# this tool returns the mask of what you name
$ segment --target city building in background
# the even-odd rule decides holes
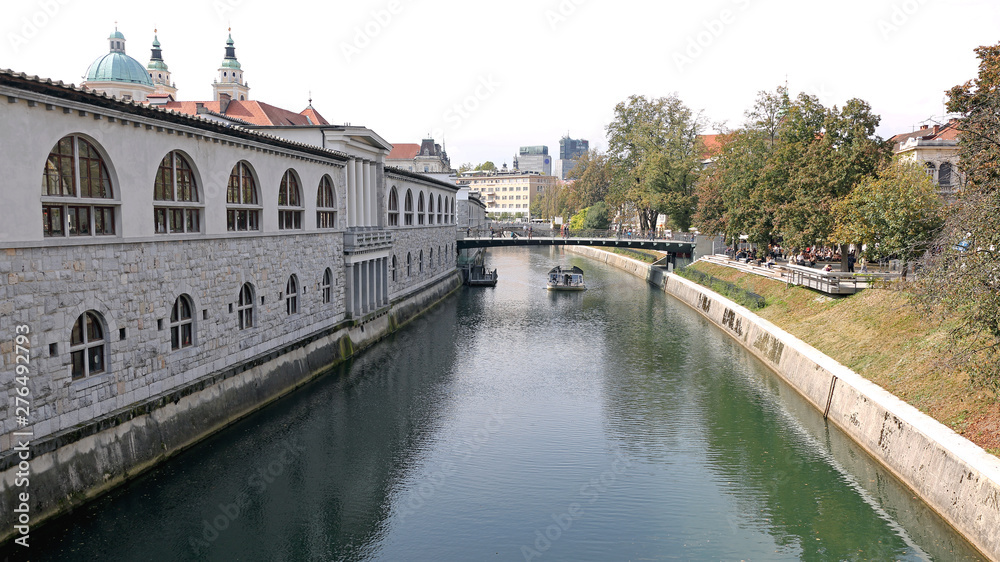
[[[589,141],[582,139],[572,139],[568,135],[560,140],[559,158],[554,163],[553,174],[563,180],[567,179],[568,175],[576,164],[576,159],[589,152]]]
[[[394,166],[409,171],[418,173],[447,174],[453,173],[447,152],[431,138],[424,138],[420,144],[408,143],[394,144],[392,150],[386,160],[387,165]]]
[[[950,117],[944,125],[924,123],[914,132],[895,135],[892,139],[894,152],[904,158],[923,164],[927,173],[938,187],[942,195],[953,195],[962,182],[959,172],[958,120]]]
[[[509,169],[505,166],[499,170],[484,172],[465,172],[458,180],[458,185],[469,188],[470,196],[478,196],[486,206],[486,212],[495,217],[506,214],[511,217],[529,218],[531,201],[543,194],[547,190],[555,187],[560,180],[554,176],[542,174],[536,171],[527,171],[515,169]]]
[[[552,159],[548,152],[548,146],[521,146],[518,155],[515,159],[513,169],[525,172],[537,172],[544,175],[552,175]]]

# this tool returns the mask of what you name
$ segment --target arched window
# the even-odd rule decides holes
[[[433,270],[434,266],[434,250],[432,247],[429,252],[428,265],[431,270]]]
[[[333,275],[331,269],[327,268],[324,273],[321,285],[322,302],[325,304],[332,302],[332,295]]]
[[[454,224],[456,223],[456,211],[455,207],[456,207],[455,199],[453,197],[449,197],[450,203],[449,207],[450,209],[451,223]]]
[[[254,291],[253,286],[249,283],[245,283],[241,289],[239,294],[237,307],[238,325],[240,330],[247,329],[254,326]]]
[[[101,314],[91,310],[86,312],[78,318],[74,325],[71,333],[70,350],[72,365],[72,379],[77,380],[88,376],[105,372],[107,368],[105,363],[106,345],[105,331]]]
[[[286,284],[285,298],[286,302],[286,313],[289,315],[295,314],[299,311],[298,302],[298,281],[296,275],[291,275]]]
[[[418,196],[417,209],[417,225],[425,225],[425,201],[423,192],[420,192]]]
[[[302,228],[302,200],[300,194],[299,183],[294,172],[290,168],[283,175],[279,188],[278,200],[279,230],[297,230]]]
[[[387,222],[388,226],[399,226],[399,217],[398,194],[394,185],[390,190],[388,201],[388,220]]]
[[[71,135],[63,138],[54,146],[47,159],[43,173],[42,193],[43,235],[47,237],[112,235],[116,233],[116,215],[117,203],[110,202],[113,196],[110,174],[103,158],[93,145],[82,137]],[[66,202],[60,198],[80,198],[79,202]],[[86,201],[87,198],[102,201]]]
[[[438,211],[437,224],[444,224],[444,209],[442,205],[442,199],[440,195],[438,195]]]
[[[418,272],[421,274],[423,273],[424,265],[424,257],[423,252],[421,249],[419,252],[418,264],[419,266]]]
[[[234,167],[230,176],[227,191],[227,230],[232,231],[259,231],[261,209],[257,192],[257,187],[250,165],[244,161],[240,161]]]
[[[433,195],[429,195],[429,200],[428,223],[429,224],[434,224],[434,199]]]
[[[408,252],[407,255],[406,261],[407,273],[407,277],[413,276],[412,275],[412,258],[411,253]]]
[[[394,254],[391,259],[391,278],[393,282],[397,282],[397,259]]]
[[[944,162],[939,166],[938,177],[938,186],[952,186],[952,166],[949,162]]]
[[[443,261],[443,253],[441,250],[441,246],[438,246],[438,266],[442,265]]]
[[[317,197],[317,228],[336,228],[337,224],[336,218],[337,214],[337,203],[332,181],[328,175],[324,175],[319,185]]]
[[[404,224],[407,226],[413,226],[413,203],[411,190],[407,189],[404,202]]]
[[[176,350],[193,345],[194,326],[193,323],[193,307],[190,297],[186,295],[181,295],[176,300],[173,306],[170,319],[171,345],[171,350]]]
[[[200,218],[201,212],[196,181],[191,165],[183,155],[177,151],[172,151],[165,156],[159,166],[154,183],[154,221],[156,233],[173,233],[200,232]]]

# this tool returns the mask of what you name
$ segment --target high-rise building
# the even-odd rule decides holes
[[[566,179],[569,173],[575,165],[574,160],[589,152],[589,141],[582,139],[571,139],[568,135],[560,140],[559,158],[555,163],[555,170],[554,174],[561,179]]]
[[[575,159],[589,151],[589,141],[584,139],[571,139],[568,135],[560,140],[560,151],[559,158],[563,160],[570,160]]]
[[[521,146],[515,162],[514,169],[526,172],[537,172],[544,175],[552,175],[552,158],[548,155],[548,146]]]

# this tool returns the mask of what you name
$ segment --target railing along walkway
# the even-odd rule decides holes
[[[808,267],[791,264],[776,264],[769,268],[765,266],[736,260],[724,255],[714,255],[701,258],[702,260],[789,283],[795,285],[807,287],[829,294],[853,294],[869,287],[872,281],[878,279],[895,279],[901,276],[897,273],[885,273],[879,272],[871,273],[843,272],[835,271],[827,272]]]

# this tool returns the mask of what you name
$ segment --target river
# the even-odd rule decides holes
[[[32,533],[31,560],[803,560],[975,560],[978,555],[929,510],[748,353],[689,308],[627,274],[557,249],[491,249],[489,265],[500,270],[496,289],[464,289],[373,348],[289,396],[240,421],[123,486]],[[579,265],[586,273],[586,293],[550,293],[544,289],[545,272],[555,264]]]

